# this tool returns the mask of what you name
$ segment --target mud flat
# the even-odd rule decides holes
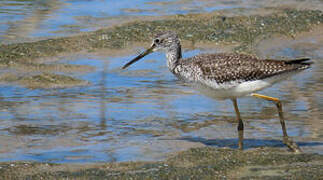
[[[152,162],[135,162],[96,164],[52,164],[44,163],[22,162],[0,163],[0,177],[7,179],[238,179],[320,179],[323,175],[322,169],[323,167],[323,156],[315,154],[295,154],[276,148],[260,148],[241,152],[238,150],[205,147],[203,148],[193,148],[184,152],[180,152],[164,161]]]
[[[133,47],[148,43],[155,32],[170,30],[177,31],[185,45],[196,47],[204,45],[230,47],[230,51],[242,53],[256,53],[259,42],[274,37],[281,36],[288,39],[293,39],[303,33],[321,30],[323,21],[323,13],[318,10],[266,9],[271,13],[262,14],[258,9],[259,14],[252,14],[247,16],[241,15],[237,16],[223,12],[216,12],[212,13],[171,16],[143,21],[137,20],[110,28],[75,36],[44,40],[35,42],[4,45],[0,45],[0,65],[1,69],[0,78],[1,83],[17,84],[29,88],[59,88],[88,85],[89,83],[73,74],[85,73],[94,70],[92,66],[65,64],[58,61],[75,54],[99,53],[104,52],[108,56],[116,56],[133,51]],[[322,170],[323,166],[323,156],[316,154],[295,154],[288,152],[286,148],[262,148],[250,149],[242,152],[227,148],[202,147],[191,149],[171,155],[165,161],[147,162],[102,163],[84,164],[59,164],[28,162],[0,162],[0,177],[7,179],[96,179],[100,178],[111,179],[207,179],[223,178],[232,179],[238,178],[245,179],[318,179],[323,176]]]

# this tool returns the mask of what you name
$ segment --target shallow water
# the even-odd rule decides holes
[[[15,86],[1,86],[0,91],[1,99],[0,120],[0,161],[23,160],[32,160],[44,162],[106,162],[138,160],[159,160],[165,158],[167,154],[192,147],[203,146],[207,145],[211,146],[236,148],[237,141],[235,116],[231,101],[215,101],[200,94],[177,80],[167,69],[164,55],[160,53],[154,53],[124,71],[119,68],[136,54],[123,57],[105,57],[90,54],[74,60],[65,56],[60,62],[94,66],[96,71],[86,74],[73,74],[90,82],[91,86],[62,89],[42,90],[33,90]],[[307,48],[303,44],[309,42],[307,38],[296,40],[290,40],[280,46],[272,46],[259,50],[258,54],[264,57],[278,57],[283,56],[290,57],[309,56],[313,58],[315,63],[312,68],[301,73],[290,79],[265,90],[261,93],[281,98],[283,102],[289,136],[293,137],[305,152],[323,153],[322,96],[322,63],[318,60],[323,58],[322,41],[311,41],[311,45],[317,48]],[[258,99],[248,98],[239,99],[240,110],[245,123],[245,148],[251,148],[265,146],[270,146],[286,148],[281,142],[282,136],[280,124],[273,104]],[[184,57],[188,57],[205,52],[218,52],[213,49],[203,49],[184,52]]]
[[[234,3],[225,3],[221,2],[215,3],[211,1],[180,1],[158,0],[153,1],[139,0],[132,1],[126,0],[111,1],[109,0],[94,0],[90,1],[74,0],[44,0],[40,1],[36,0],[7,0],[0,2],[0,38],[4,43],[8,43],[20,41],[35,40],[43,37],[71,35],[76,33],[95,30],[99,28],[106,27],[131,19],[134,16],[154,16],[180,14],[208,12],[217,10],[240,7],[250,7],[247,5],[238,5]]]
[[[96,70],[90,73],[69,74],[89,81],[92,85],[62,89],[31,89],[10,85],[0,85],[0,161],[29,160],[44,162],[106,162],[140,160],[159,160],[164,158],[170,153],[198,146],[211,146],[237,148],[237,136],[234,110],[230,101],[215,101],[186,86],[175,78],[167,69],[164,54],[156,53],[146,57],[126,70],[119,69],[136,54],[119,57],[109,57],[90,54],[76,58],[65,56],[59,62],[93,66]],[[136,16],[172,14],[211,11],[215,9],[204,5],[196,6],[193,1],[175,1],[184,3],[166,4],[174,1],[154,1],[148,4],[145,0],[131,1],[118,0],[111,9],[111,1],[78,1],[60,1],[41,1],[44,3],[32,3],[35,1],[0,1],[0,36],[7,42],[17,38],[23,41],[34,37],[72,34],[76,32],[92,30],[111,23],[108,18],[120,18]],[[292,58],[304,56],[311,57],[315,63],[312,68],[297,75],[292,78],[265,90],[260,93],[281,98],[283,102],[288,132],[305,152],[323,153],[323,98],[323,62],[323,35],[319,34],[310,34],[294,40],[279,38],[263,42],[257,52],[260,57],[278,58],[282,56]],[[286,148],[281,142],[282,136],[280,124],[273,104],[249,97],[239,99],[240,110],[245,124],[245,145],[247,149],[264,146],[270,146]],[[218,52],[218,49],[198,49],[184,51],[184,58],[206,52]],[[217,5],[217,9],[251,6],[258,6],[258,4],[228,3],[223,7]],[[131,8],[134,4],[140,4],[140,10]],[[171,6],[184,8],[168,8]],[[158,6],[158,11],[153,10]]]
[[[143,0],[119,0],[115,1],[107,0],[93,0],[89,1],[83,0],[4,0],[0,2],[0,43],[10,43],[32,41],[48,38],[50,36],[63,36],[76,34],[82,32],[92,31],[100,28],[104,28],[131,20],[135,17],[157,16],[194,13],[199,13],[223,10],[229,10],[236,9],[232,14],[236,15],[243,12],[248,13],[250,9],[268,7],[293,7],[299,9],[305,8],[314,9],[323,9],[323,3],[319,0],[310,0],[301,2],[293,0],[286,0],[283,2],[279,0],[261,1],[254,0],[234,1],[220,0],[216,1],[210,0],[155,0],[151,1]],[[262,10],[258,13],[262,14],[266,12]]]

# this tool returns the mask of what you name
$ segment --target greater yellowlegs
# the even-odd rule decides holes
[[[188,82],[208,96],[215,98],[226,99],[231,99],[235,110],[238,126],[237,125],[239,139],[238,143],[239,149],[243,150],[243,135],[244,127],[237,104],[237,98],[248,95],[274,102],[277,107],[283,134],[283,141],[292,151],[301,152],[300,148],[288,137],[284,120],[281,101],[277,98],[254,93],[255,92],[261,90],[294,74],[310,67],[309,58],[305,58],[290,60],[259,59],[253,56],[241,54],[227,54],[223,53],[215,54],[203,54],[185,59],[182,58],[181,46],[180,41],[176,33],[172,32],[165,32],[157,35],[154,39],[150,48],[145,51],[123,66],[124,69],[145,56],[155,51],[161,50],[166,53],[167,65],[170,71],[180,79]]]

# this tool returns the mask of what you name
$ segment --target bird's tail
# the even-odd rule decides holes
[[[298,64],[309,65],[314,63],[312,62],[306,62],[312,59],[305,57],[303,58],[299,58],[290,60],[286,60],[285,63],[288,64]]]
[[[298,59],[287,60],[286,59],[285,64],[291,65],[295,67],[295,69],[302,70],[303,70],[307,69],[311,67],[311,64],[313,64],[313,62],[307,62],[311,59],[309,58],[296,58]]]

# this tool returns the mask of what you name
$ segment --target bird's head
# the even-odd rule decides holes
[[[142,58],[147,55],[153,52],[157,51],[161,51],[166,52],[174,48],[178,48],[176,47],[180,46],[180,41],[176,33],[171,31],[166,31],[168,32],[165,32],[157,34],[153,40],[152,45],[147,50],[143,52],[133,59],[123,66],[122,69],[124,69]]]

